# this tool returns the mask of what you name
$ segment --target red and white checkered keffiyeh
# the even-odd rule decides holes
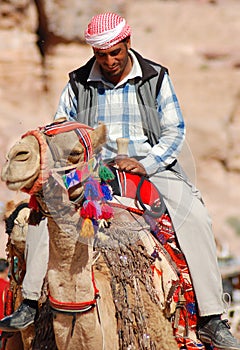
[[[90,22],[85,32],[85,38],[86,42],[94,48],[99,49],[107,49],[115,45],[127,37],[131,35],[131,27],[127,24],[125,19],[117,14],[113,13],[103,13],[105,14],[100,14],[93,17]]]

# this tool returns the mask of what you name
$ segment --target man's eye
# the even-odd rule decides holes
[[[104,57],[106,55],[103,53],[97,53],[97,56],[100,57]]]
[[[120,50],[118,50],[111,52],[110,55],[111,56],[113,57],[118,55],[120,52]]]

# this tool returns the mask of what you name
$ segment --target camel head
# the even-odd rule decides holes
[[[106,127],[102,123],[95,130],[86,125],[75,122],[68,122],[64,117],[51,124],[26,133],[22,137],[10,150],[5,163],[2,169],[1,178],[6,184],[9,189],[15,191],[21,190],[30,194],[35,194],[41,190],[42,186],[47,180],[53,169],[57,170],[61,169],[66,173],[73,169],[81,170],[86,164],[92,156],[100,151],[101,147],[106,141]],[[80,186],[70,189],[70,196],[77,196],[81,190]]]
[[[4,218],[6,228],[6,232],[9,236],[11,243],[20,253],[24,253],[26,237],[28,228],[28,221],[30,213],[30,209],[28,206],[28,200],[22,201],[16,204],[15,202],[11,200],[6,203]]]

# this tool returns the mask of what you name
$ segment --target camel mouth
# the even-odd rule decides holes
[[[7,187],[11,190],[15,190],[14,191],[18,190],[22,190],[24,188],[31,188],[33,185],[36,178],[36,174],[34,174],[34,176],[32,175],[22,180],[16,181],[12,181],[8,179],[6,182]]]
[[[10,181],[6,181],[6,183],[7,187],[11,190],[15,190],[20,189],[23,187],[25,186],[21,184],[23,184],[23,182],[21,181],[12,182]]]

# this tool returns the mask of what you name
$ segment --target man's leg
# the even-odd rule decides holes
[[[43,281],[46,275],[48,265],[49,255],[49,239],[47,223],[47,219],[43,219],[38,226],[33,226],[29,225],[25,249],[26,271],[22,286],[22,293],[24,299],[36,300],[36,301],[40,298]]]
[[[38,300],[41,295],[41,291],[43,283],[47,270],[49,254],[49,240],[47,224],[47,219],[41,221],[39,225],[35,226],[29,225],[27,234],[25,251],[26,267],[26,273],[23,281],[22,290],[23,298],[24,298],[23,302],[17,310],[11,315],[0,320],[0,329],[6,331],[10,331],[10,332],[22,330],[26,328],[33,323],[37,312]]]
[[[199,322],[199,337],[203,342],[211,343],[219,349],[226,350],[235,350],[240,349],[240,346],[230,332],[226,323],[220,319],[224,310],[222,296],[223,296],[222,281],[217,259],[215,239],[212,231],[211,220],[198,192],[196,188],[189,183],[185,182],[172,171],[166,171],[155,175],[151,179],[159,189],[163,196],[173,222],[179,244],[188,264],[198,305],[199,313],[200,317]]]
[[[200,199],[199,193],[193,193],[191,187],[180,179],[172,171],[166,171],[153,176],[151,179],[159,189],[163,196],[171,217],[179,244],[186,258],[189,268],[195,291],[198,304],[199,312],[201,316],[223,313],[222,288],[222,281],[218,266],[215,242],[211,227],[211,221],[207,211]]]

